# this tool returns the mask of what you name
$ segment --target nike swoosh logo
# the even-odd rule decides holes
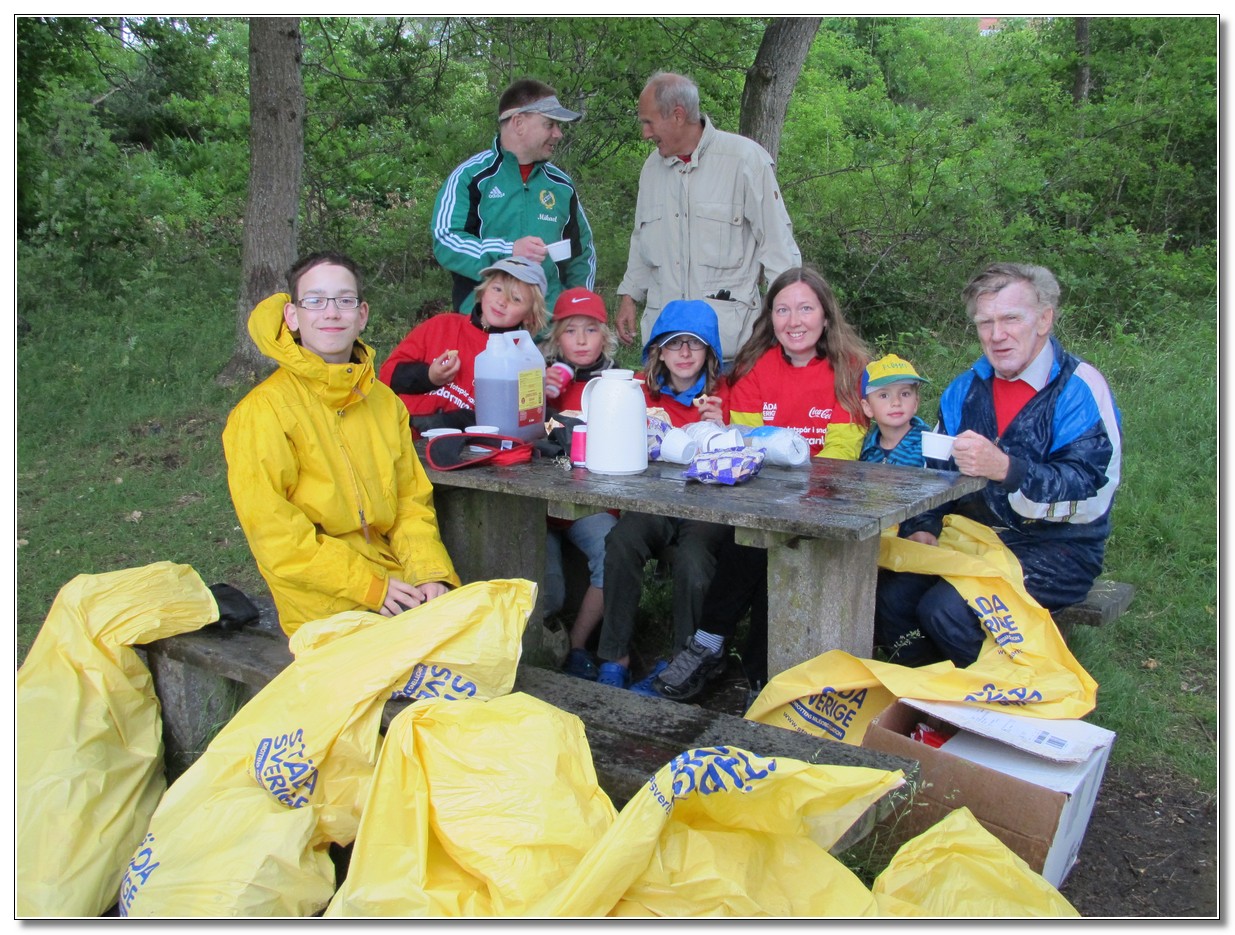
[[[581,302],[586,302],[590,300],[586,297],[575,297],[571,299],[571,304],[577,304]]]

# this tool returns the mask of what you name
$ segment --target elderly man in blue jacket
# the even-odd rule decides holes
[[[1122,443],[1119,412],[1108,385],[1096,368],[1066,351],[1052,333],[1061,288],[1052,273],[1041,266],[1001,263],[989,266],[969,281],[962,294],[985,355],[946,388],[940,402],[940,431],[955,437],[951,461],[960,473],[989,479],[984,489],[900,524],[899,536],[935,545],[946,513],[960,514],[992,527],[1021,563],[1026,590],[1046,609],[1055,610],[1083,600],[1102,568],[1114,493],[1120,481]],[[876,642],[893,662],[916,666],[946,659],[963,668],[976,660],[985,636],[976,613],[945,579],[927,575],[881,571],[876,600]]]

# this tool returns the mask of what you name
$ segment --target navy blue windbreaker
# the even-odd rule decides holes
[[[981,490],[900,524],[901,537],[923,530],[939,535],[944,514],[957,513],[991,526],[1020,561],[1029,593],[1049,610],[1082,601],[1102,568],[1114,494],[1120,480],[1122,442],[1121,417],[1105,379],[1093,366],[1065,351],[1052,335],[1050,342],[1054,358],[1048,383],[1024,407],[998,437],[992,388],[993,366],[983,357],[946,387],[940,402],[940,426],[937,430],[953,436],[970,429],[992,440],[1011,458],[1008,474],[1003,483],[991,481]],[[956,468],[950,460],[946,466],[934,461],[930,466]]]

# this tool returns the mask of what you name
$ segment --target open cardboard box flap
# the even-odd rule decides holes
[[[1008,714],[963,703],[931,701],[903,698],[903,703],[947,722],[968,732],[1006,744],[1032,755],[1063,763],[1084,763],[1091,758],[1095,750],[1110,744],[1116,736],[1113,732],[1081,720],[1036,718],[1029,716]]]

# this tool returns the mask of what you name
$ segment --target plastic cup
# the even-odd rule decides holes
[[[563,262],[570,259],[571,255],[571,244],[569,239],[564,239],[547,245],[548,256],[555,262]]]
[[[951,456],[954,438],[945,434],[930,432],[921,432],[921,438],[922,452],[925,457],[937,460],[946,460]]]
[[[500,427],[493,425],[475,425],[465,429],[466,434],[500,434]]]
[[[686,432],[679,428],[675,428],[667,432],[661,444],[660,453],[661,460],[682,464],[689,464],[699,447],[698,443]]]
[[[703,450],[708,450],[708,440],[721,434],[725,431],[713,422],[694,422],[682,427],[685,432],[700,445]]]
[[[740,431],[735,428],[720,432],[710,436],[702,446],[704,451],[716,451],[744,447],[745,443]]]
[[[575,372],[572,366],[564,362],[559,361],[551,365],[547,370],[556,370],[564,375],[562,387],[564,388],[574,377]],[[561,394],[561,389],[546,381],[546,394],[551,398],[556,398]]]
[[[572,464],[577,467],[585,467],[586,459],[587,429],[586,425],[576,425],[572,431],[571,438],[571,449],[570,456]]]

